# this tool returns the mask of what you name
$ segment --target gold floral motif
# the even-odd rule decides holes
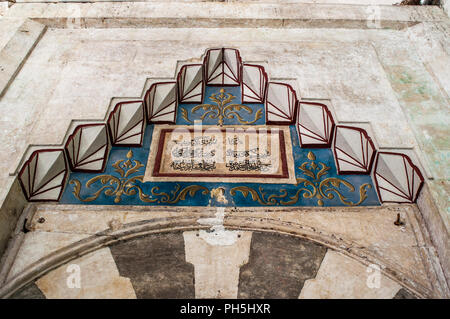
[[[235,197],[237,191],[241,192],[245,199],[247,197],[249,193],[251,194],[253,201],[256,201],[263,205],[273,205],[278,204],[277,199],[278,198],[285,198],[287,195],[287,191],[284,189],[280,190],[281,194],[279,195],[274,194],[270,195],[266,198],[265,197],[267,193],[266,193],[260,185],[259,189],[258,187],[259,193],[255,190],[254,189],[247,186],[237,186],[239,187],[235,187],[230,190],[230,194]]]
[[[118,174],[119,172],[120,177],[109,175],[98,175],[86,182],[85,186],[88,188],[99,180],[103,186],[90,196],[85,198],[80,197],[81,187],[81,183],[76,179],[71,180],[70,184],[74,185],[73,193],[76,198],[84,202],[89,202],[95,200],[103,193],[108,196],[115,196],[114,202],[119,204],[123,195],[130,196],[138,194],[140,201],[151,203],[161,203],[174,204],[179,202],[185,200],[187,195],[195,196],[196,192],[202,190],[202,194],[205,195],[210,191],[205,187],[197,185],[190,185],[182,189],[177,183],[176,187],[168,194],[164,192],[159,192],[159,186],[154,186],[151,190],[151,195],[145,194],[139,186],[134,184],[137,181],[143,181],[143,175],[128,177],[137,172],[140,168],[144,166],[139,160],[132,160],[133,154],[131,150],[126,155],[127,159],[119,160],[112,164]]]
[[[299,188],[293,196],[289,196],[289,200],[283,200],[288,197],[288,193],[286,189],[281,189],[278,194],[274,194],[270,195],[266,198],[267,193],[260,187],[258,188],[259,192],[254,189],[247,186],[243,186],[235,187],[230,190],[230,195],[235,196],[237,191],[241,192],[245,199],[250,193],[253,200],[258,202],[263,205],[293,205],[297,203],[302,193],[304,198],[307,199],[317,198],[317,205],[324,206],[324,199],[332,199],[337,195],[341,203],[350,206],[359,206],[367,197],[367,193],[366,189],[370,189],[371,185],[367,183],[360,186],[359,191],[359,201],[355,203],[350,201],[340,192],[339,188],[342,185],[348,188],[350,192],[354,192],[355,188],[351,183],[339,178],[331,177],[321,180],[322,176],[327,175],[330,168],[320,161],[318,166],[315,162],[316,158],[313,152],[308,152],[307,157],[311,162],[304,162],[299,168],[303,174],[313,179],[297,178],[297,186],[304,184],[303,187]]]
[[[158,199],[158,203],[164,203],[173,204],[177,203],[181,200],[185,200],[188,193],[191,197],[195,196],[196,192],[202,190],[202,194],[205,195],[209,193],[209,190],[205,187],[198,185],[190,185],[180,190],[181,188],[177,183],[174,190],[170,191],[170,195],[164,192],[158,193],[160,187],[156,186],[151,189],[151,194],[155,196],[160,196],[163,198]]]
[[[259,108],[256,112],[253,121],[245,121],[239,113],[239,111],[244,110],[249,114],[253,114],[253,109],[248,106],[240,104],[230,104],[236,97],[229,93],[226,93],[225,89],[221,89],[219,94],[215,93],[210,96],[210,99],[214,101],[218,105],[208,104],[201,104],[196,106],[192,108],[191,112],[195,113],[199,110],[204,109],[202,110],[206,112],[199,118],[203,120],[207,117],[214,119],[218,119],[218,125],[223,126],[224,118],[229,119],[235,118],[242,124],[253,124],[262,117],[262,108]],[[193,123],[188,116],[188,111],[182,107],[181,110],[182,118],[188,122]]]

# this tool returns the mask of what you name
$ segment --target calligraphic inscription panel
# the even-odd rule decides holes
[[[295,183],[295,179],[290,132],[286,127],[260,127],[256,126],[248,127],[231,126],[218,128],[217,126],[197,128],[190,126],[177,126],[168,128],[155,129],[153,137],[152,146],[148,162],[144,181],[168,180],[185,181],[191,180],[206,181],[247,182],[256,181],[266,183]]]

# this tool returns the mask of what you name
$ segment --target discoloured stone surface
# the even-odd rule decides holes
[[[20,215],[22,211],[27,204],[27,202],[17,179],[15,179],[10,190],[10,191],[1,206],[0,213],[0,257],[5,250],[7,246],[8,240],[10,239],[18,221]]]
[[[136,295],[129,279],[120,276],[113,258],[112,257],[109,248],[102,248],[72,261],[50,272],[39,279],[36,283],[39,288],[47,298],[53,299],[82,298],[80,299],[103,298],[135,299]],[[80,287],[72,286],[75,282],[70,280],[69,276],[74,275],[74,269],[68,268],[73,265],[79,267],[80,275]],[[68,280],[71,286],[68,286]]]
[[[238,293],[239,273],[240,267],[248,262],[250,247],[250,243],[252,236],[252,232],[232,231],[225,231],[217,235],[224,237],[228,233],[235,238],[234,242],[224,241],[224,245],[218,242],[207,241],[200,236],[197,231],[192,232],[185,232],[183,235],[185,240],[186,260],[194,265],[195,269],[195,298],[237,298]],[[210,233],[211,237],[216,234]]]
[[[59,233],[55,232],[41,232],[32,232],[26,233],[24,240],[19,250],[15,261],[9,273],[8,278],[13,277],[21,272],[33,263],[37,261],[41,258],[49,255],[59,249],[67,246],[87,237],[88,235]]]
[[[416,239],[415,231],[420,231],[415,224],[411,223],[415,218],[415,211],[413,206],[401,205],[390,206],[377,209],[371,208],[355,208],[348,211],[332,209],[313,212],[309,209],[299,210],[295,212],[286,211],[282,213],[278,211],[252,212],[247,213],[245,218],[239,218],[240,212],[232,212],[228,217],[229,224],[252,227],[252,220],[267,219],[279,220],[281,224],[289,225],[293,223],[300,227],[312,236],[319,236],[320,240],[339,241],[338,247],[346,243],[347,249],[366,251],[379,257],[385,265],[397,269],[425,287],[431,286],[420,250],[416,247],[424,244]],[[404,228],[400,228],[394,225],[398,212],[407,222]]]
[[[163,233],[155,235],[139,238],[116,244],[110,247],[113,256],[121,275],[130,279],[138,298],[194,298],[194,266],[186,262],[183,235],[180,233]]]
[[[195,27],[215,25],[226,26],[235,24],[253,27],[263,25],[269,27],[303,26],[312,24],[311,20],[318,20],[323,23],[339,20],[341,24],[334,23],[330,25],[336,27],[342,24],[342,20],[354,23],[349,26],[367,28],[368,15],[366,7],[358,5],[347,5],[344,11],[339,4],[328,4],[316,5],[297,3],[238,3],[231,5],[223,4],[219,2],[211,3],[185,3],[176,1],[160,3],[156,2],[106,3],[92,3],[82,6],[72,3],[46,4],[47,3],[35,4],[32,8],[28,5],[18,3],[9,10],[7,15],[13,17],[29,17],[38,18],[42,21],[59,27],[67,23],[66,18],[84,18],[79,22],[79,26],[92,27],[137,26],[166,25]],[[436,7],[430,7],[410,6],[401,8],[397,6],[379,6],[379,27],[393,27],[401,21],[422,21],[426,19],[432,21],[438,21],[446,17],[445,13]],[[305,19],[308,23],[300,24]],[[180,19],[188,16],[191,19]]]
[[[35,283],[31,283],[26,286],[15,293],[9,298],[11,299],[46,299],[45,295],[42,292]]]
[[[328,250],[317,274],[316,278],[306,281],[300,294],[299,299],[306,299],[316,298],[325,299],[336,299],[367,298],[371,299],[376,298],[391,299],[401,287],[395,282],[384,276],[380,272],[379,288],[370,288],[367,283],[369,274],[374,275],[374,272],[368,273],[366,267],[360,263],[332,250]],[[377,285],[375,281],[369,284]]]
[[[46,30],[47,27],[32,20],[26,19],[16,31],[14,35],[2,49],[0,46],[0,98],[4,95],[10,84],[14,81],[15,77],[22,67],[24,63]]]
[[[299,238],[275,234],[254,232],[252,239],[249,262],[241,268],[239,286],[238,298],[296,298],[301,290],[306,279],[314,278],[327,249],[317,244]]]

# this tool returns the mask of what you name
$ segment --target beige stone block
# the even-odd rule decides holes
[[[240,267],[248,262],[252,232],[217,230],[213,232],[202,231],[184,232],[186,261],[192,263],[195,268],[195,298],[237,298],[239,279],[239,273]]]
[[[35,282],[39,288],[47,298],[54,299],[89,299],[93,298],[98,299],[135,299],[136,297],[131,281],[127,278],[121,277],[118,270],[109,248],[103,248],[74,260],[48,273]],[[79,283],[74,276],[77,276],[79,270]]]
[[[358,262],[332,250],[328,250],[323,260],[315,279],[311,279],[306,281],[299,297],[301,299],[392,299],[401,287],[400,285],[390,279],[379,273],[379,279],[375,278],[377,276],[375,268],[367,267]]]

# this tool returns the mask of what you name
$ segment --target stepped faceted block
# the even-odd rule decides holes
[[[203,92],[204,88],[203,81],[203,67],[200,63],[196,65],[184,65],[179,72],[177,80],[179,93],[178,94],[180,103],[201,103],[203,99]]]
[[[159,83],[154,83],[146,93],[144,101],[146,106],[148,119],[149,123],[162,124],[174,124],[176,119],[177,99],[177,82],[161,82]]]
[[[335,132],[334,152],[339,174],[366,174],[370,173],[371,168],[376,151],[375,147],[371,139],[368,135],[365,130],[359,128],[337,125]]]
[[[67,165],[63,149],[57,149],[53,150],[40,150],[33,152],[29,159],[24,164],[19,174],[19,180],[25,195],[28,201],[58,201],[62,193],[68,172]]]
[[[301,147],[318,147],[328,148],[331,144],[334,125],[334,121],[326,105],[325,104],[309,102],[300,102],[297,113],[296,126]]]
[[[242,68],[242,77],[243,81],[242,84],[242,103],[263,103],[267,81],[267,75],[263,67],[258,65],[244,64]]]
[[[412,203],[416,201],[420,190],[423,184],[424,179],[419,169],[414,165],[409,157],[403,154],[396,153],[380,152],[378,155],[375,166],[375,182],[377,187],[377,191],[381,201],[383,202]]]
[[[109,148],[108,134],[106,125],[102,123],[97,124],[79,125],[74,131],[72,135],[70,135],[65,147],[66,152],[68,156],[70,167],[72,171],[80,171],[101,172],[104,168],[108,154]]]
[[[239,51],[235,49],[230,49],[222,48],[220,49],[212,49],[208,50],[204,61],[204,63],[206,78],[206,85],[240,85],[241,80],[240,71],[242,62],[240,56]]]
[[[295,91],[294,91],[290,85],[282,83],[269,82],[267,87],[267,91],[265,104],[266,108],[266,124],[275,124],[288,125],[293,123],[295,119],[295,112],[297,103],[298,103]]]
[[[124,146],[140,146],[142,145],[145,126],[145,112],[143,104],[141,101],[130,101],[128,102],[122,102],[117,104],[111,113],[108,120],[108,124],[110,131],[113,145]]]

